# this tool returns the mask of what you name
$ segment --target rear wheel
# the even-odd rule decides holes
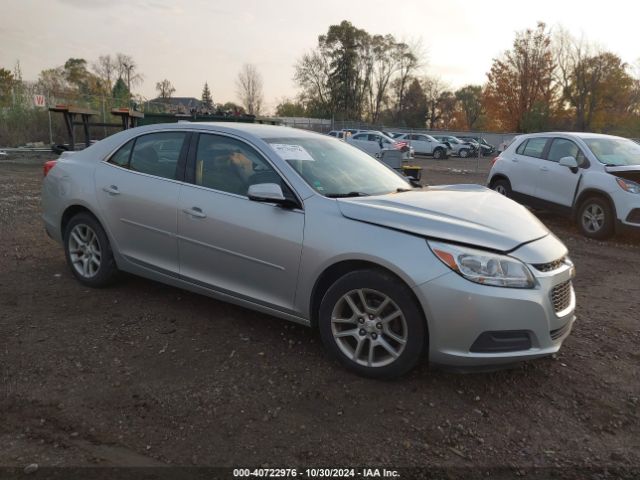
[[[409,290],[394,277],[376,270],[359,270],[345,275],[334,283],[325,294],[320,307],[319,324],[322,340],[328,351],[350,370],[364,376],[376,378],[391,378],[404,374],[416,365],[422,354],[427,333],[422,312]]]
[[[444,158],[444,150],[441,148],[436,148],[433,152],[433,158],[436,159],[440,159]]]
[[[613,210],[608,201],[601,197],[590,197],[583,202],[579,208],[577,222],[582,234],[590,238],[599,239],[604,239],[613,235],[614,231],[614,217]]]
[[[65,229],[64,237],[65,255],[69,266],[73,274],[79,282],[90,287],[99,288],[111,284],[116,278],[118,271],[108,239],[104,230],[96,219],[88,213],[79,213],[70,220]]]
[[[492,189],[498,193],[507,197],[512,197],[512,191],[511,186],[509,181],[505,179],[498,179],[492,183]]]
[[[469,150],[465,149],[461,149],[459,152],[459,156],[462,158],[467,158],[469,155]]]

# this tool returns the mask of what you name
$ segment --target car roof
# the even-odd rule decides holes
[[[580,138],[625,138],[623,137],[599,133],[583,132],[554,131],[553,131],[551,132],[542,132],[527,134],[521,134],[514,138],[529,138],[542,137],[555,136],[559,135]]]

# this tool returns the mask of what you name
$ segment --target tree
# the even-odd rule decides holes
[[[500,58],[494,59],[491,69],[487,74],[488,80],[485,95],[485,104],[488,116],[493,118],[496,127],[505,130],[524,132],[539,128],[548,120],[555,92],[553,78],[555,66],[551,46],[551,39],[544,23],[540,22],[535,30],[530,29],[516,34],[512,49],[508,51]]]
[[[120,76],[115,83],[112,91],[112,95],[114,99],[121,104],[128,103],[131,97],[131,94],[124,80]]]
[[[117,69],[117,65],[115,59],[110,55],[101,55],[96,62],[91,65],[94,72],[99,79],[103,88],[104,92],[111,92],[113,87],[113,82]]]
[[[443,100],[446,94],[450,94],[447,89],[447,87],[438,77],[425,77],[422,82],[422,87],[426,100],[426,120],[427,128],[432,129],[438,128],[443,114]]]
[[[213,108],[213,102],[210,90],[207,82],[205,82],[202,93],[201,100],[204,106],[209,110]]]
[[[329,84],[335,115],[342,119],[359,120],[362,116],[366,91],[368,90],[373,64],[370,37],[366,31],[355,27],[349,22],[344,20],[338,25],[331,25],[326,35],[321,35],[318,40],[320,51],[329,59]]]
[[[132,87],[134,87],[142,83],[143,79],[143,75],[138,72],[138,66],[134,59],[130,56],[122,53],[117,53],[115,58],[116,66],[116,70],[118,74],[118,77],[124,80],[128,91],[131,92]]]
[[[12,101],[12,95],[15,79],[11,71],[4,68],[0,68],[0,107],[4,107],[10,105]]]
[[[302,89],[301,97],[305,99],[308,115],[315,117],[333,117],[335,110],[331,89],[329,82],[330,71],[329,58],[318,49],[304,54],[295,66],[294,80]]]
[[[240,71],[236,80],[237,93],[248,114],[253,115],[259,115],[263,103],[262,82],[262,77],[253,64],[245,64]]]
[[[168,79],[165,79],[160,82],[157,82],[155,87],[159,94],[159,97],[163,99],[169,99],[176,90]]]
[[[473,130],[483,112],[482,93],[482,87],[479,85],[468,85],[461,88],[455,92],[455,96],[458,102],[459,107],[461,111],[464,122],[464,129]]]
[[[404,120],[407,127],[414,128],[424,128],[427,115],[427,98],[419,80],[414,78],[409,84],[404,95],[402,117]]]
[[[276,116],[281,117],[305,117],[307,114],[305,106],[302,102],[284,98],[276,107]]]

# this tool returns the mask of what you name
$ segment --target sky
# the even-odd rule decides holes
[[[200,97],[205,80],[209,84],[214,102],[238,101],[235,80],[243,64],[252,62],[262,75],[265,105],[271,112],[283,97],[294,97],[297,91],[293,78],[295,61],[317,45],[317,37],[345,19],[373,34],[393,34],[398,40],[420,44],[423,56],[422,73],[439,77],[453,89],[472,83],[484,83],[492,60],[511,47],[516,31],[532,28],[541,20],[554,29],[560,25],[577,37],[581,36],[617,54],[627,63],[635,63],[640,57],[640,46],[637,39],[639,5],[632,1],[538,0],[534,2],[453,0],[325,0],[321,2],[305,0],[2,0],[3,20],[0,24],[0,67],[12,69],[19,60],[24,80],[36,80],[41,70],[62,65],[69,58],[85,58],[90,64],[103,54],[126,53],[134,58],[144,76],[144,83],[134,91],[150,99],[156,97],[155,84],[167,77],[176,89],[174,96]]]

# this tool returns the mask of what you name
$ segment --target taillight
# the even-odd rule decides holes
[[[491,162],[491,167],[493,167],[495,163],[499,160],[501,160],[501,157],[499,156],[497,156],[493,158]]]
[[[45,162],[43,166],[43,176],[46,177],[50,170],[56,165],[57,161],[58,160],[51,160],[46,162]]]

